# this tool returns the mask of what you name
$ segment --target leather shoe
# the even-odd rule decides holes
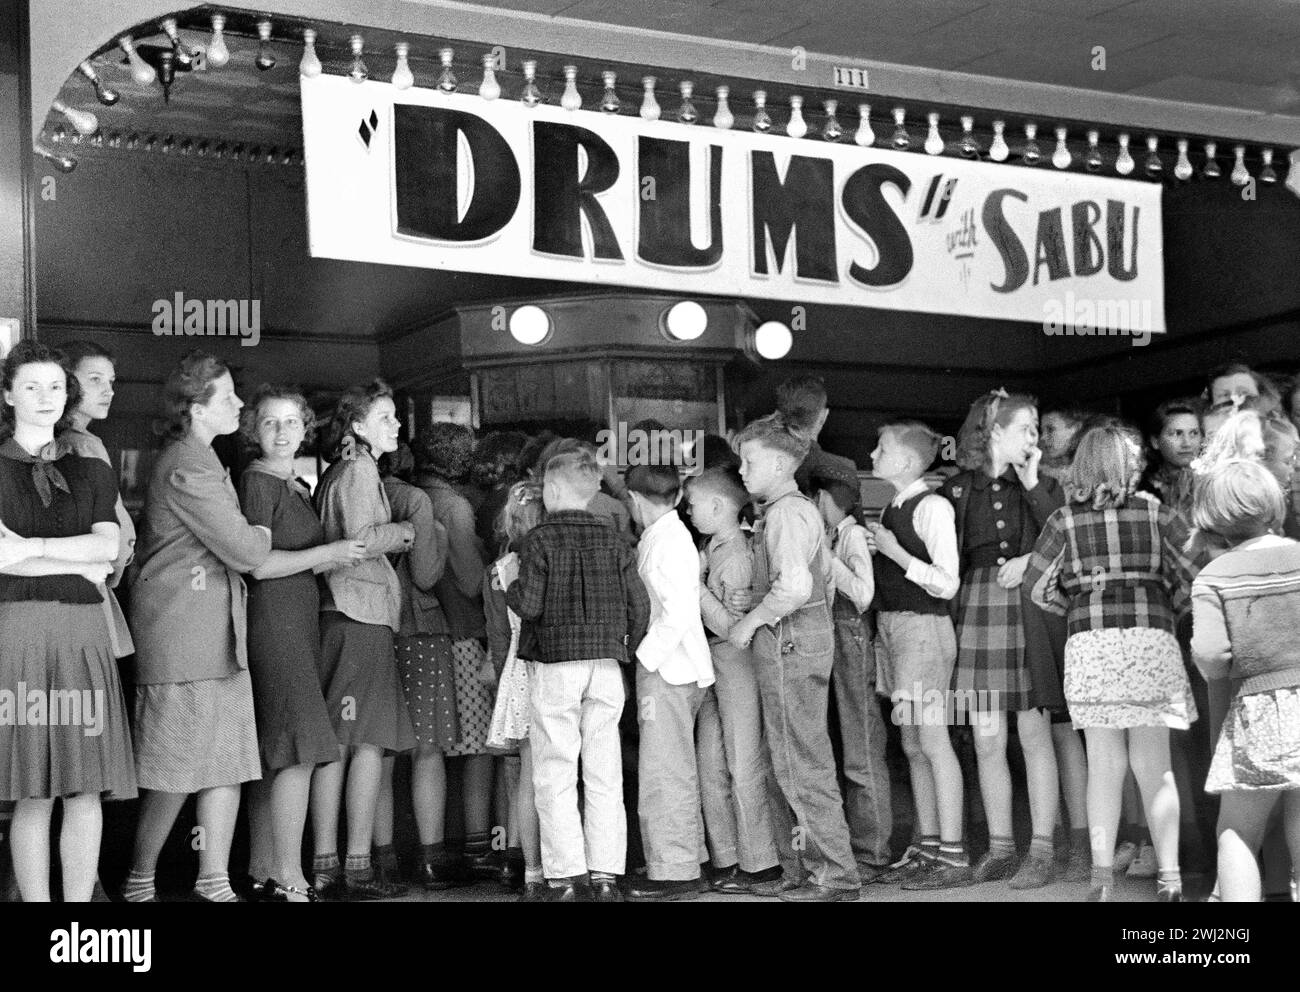
[[[1015,874],[1018,866],[1018,859],[1015,853],[1007,853],[997,854],[989,850],[979,860],[973,868],[973,884],[978,884],[1009,879]]]
[[[636,902],[645,901],[675,901],[697,899],[700,893],[699,879],[681,880],[654,880],[646,878],[637,880],[628,886],[627,895],[628,901]]]
[[[974,870],[971,866],[951,864],[935,859],[930,859],[933,864],[920,870],[902,883],[901,888],[908,891],[933,891],[964,887],[974,884]]]
[[[556,884],[549,882],[545,883],[545,890],[540,901],[568,903],[588,901],[586,897],[589,893],[586,883],[580,883],[570,878]]]
[[[458,863],[451,859],[434,863],[426,861],[418,865],[414,874],[414,882],[428,891],[441,891],[468,884],[469,880],[463,874]]]
[[[750,889],[750,893],[756,896],[768,898],[779,898],[785,893],[800,888],[800,883],[783,875],[779,878],[753,884]]]
[[[1018,871],[1009,881],[1008,887],[1013,890],[1025,890],[1041,888],[1049,884],[1054,874],[1054,865],[1051,859],[1031,854],[1023,860]]]
[[[397,868],[375,864],[373,870],[375,879],[382,885],[390,889],[393,894],[387,898],[400,898],[408,893],[409,887],[400,879]]]
[[[508,890],[517,891],[523,886],[524,880],[525,866],[522,860],[514,858],[507,858],[501,866],[499,874],[499,881]]]
[[[544,882],[535,882],[525,882],[523,889],[518,899],[519,902],[528,903],[547,902],[547,891],[548,885]]]
[[[473,879],[491,879],[496,880],[500,878],[504,860],[500,853],[490,849],[486,851],[475,853],[466,853],[463,858],[463,871]]]
[[[370,879],[354,879],[344,877],[344,888],[348,901],[370,901],[394,899],[405,893],[405,888],[391,884],[383,880],[375,871]]]
[[[725,873],[715,877],[711,885],[712,891],[724,894],[752,894],[757,885],[779,882],[784,875],[780,865],[755,873],[743,871],[736,866]]]
[[[809,882],[803,885],[778,894],[780,899],[787,902],[849,902],[858,901],[860,894],[860,889],[839,889],[826,887]]]
[[[858,860],[857,865],[860,880],[863,885],[870,884],[874,882],[889,870],[889,865],[878,865]]]
[[[590,901],[600,903],[616,903],[625,901],[623,893],[619,888],[616,880],[612,878],[599,878],[592,880],[589,891],[586,898]]]

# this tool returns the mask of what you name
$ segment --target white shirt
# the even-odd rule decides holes
[[[931,565],[914,556],[904,576],[925,590],[929,595],[942,599],[951,599],[956,596],[960,583],[960,559],[957,545],[954,508],[948,500],[936,493],[931,493],[918,503],[913,516],[913,527],[923,542],[931,560]],[[897,494],[891,502],[892,507],[900,507],[914,496],[929,489],[924,479],[918,479]]]
[[[852,516],[846,516],[837,526],[832,536],[833,543],[832,570],[834,588],[848,598],[859,612],[864,612],[870,605],[874,595],[874,575],[866,531]]]
[[[699,558],[688,531],[675,510],[667,513],[643,531],[637,549],[638,571],[649,595],[651,609],[648,630],[636,652],[638,661],[649,671],[656,672],[670,685],[696,684],[703,689],[715,681],[710,651],[702,623],[699,603],[700,593]]]

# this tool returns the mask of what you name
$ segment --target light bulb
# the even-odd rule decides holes
[[[272,22],[268,19],[262,19],[257,23],[259,38],[259,48],[255,63],[256,67],[262,71],[268,71],[276,65],[276,57],[270,46],[272,31]]]
[[[1010,151],[1004,136],[1005,123],[1001,120],[994,120],[992,124],[994,135],[990,145],[989,158],[996,162],[1005,162],[1009,156]]]
[[[755,329],[753,338],[755,350],[761,357],[770,360],[777,360],[783,358],[790,351],[793,341],[791,330],[787,325],[778,321],[767,321]]]
[[[182,66],[190,66],[192,62],[192,57],[190,52],[184,45],[179,35],[175,18],[166,18],[161,21],[160,25],[171,43],[176,60]]]
[[[751,127],[755,132],[764,133],[770,131],[772,124],[771,118],[766,109],[766,91],[758,90],[753,92],[753,99],[755,107],[755,112]]]
[[[1132,173],[1135,167],[1135,162],[1129,150],[1130,136],[1126,133],[1120,133],[1117,138],[1119,150],[1115,163],[1115,169],[1117,174],[1126,176]]]
[[[1261,182],[1272,184],[1278,182],[1278,176],[1272,165],[1273,155],[1273,148],[1261,149],[1262,166],[1259,174],[1259,178]]]
[[[906,114],[905,107],[895,107],[892,113],[895,123],[895,129],[891,139],[892,146],[898,150],[907,149],[912,143],[905,126],[905,118]]]
[[[132,39],[128,36],[123,36],[118,39],[119,45],[126,55],[131,67],[132,78],[139,86],[146,87],[151,85],[157,80],[157,74],[153,67],[143,60],[135,49]]]
[[[299,65],[300,76],[311,78],[318,77],[322,72],[322,66],[315,49],[315,43],[317,36],[317,31],[307,28],[303,31],[304,45],[303,53]]]
[[[52,102],[52,108],[63,115],[80,134],[88,136],[96,133],[99,129],[99,121],[93,113],[76,109],[69,106],[61,100],[57,99]]]
[[[836,114],[838,103],[834,99],[824,101],[827,118],[822,130],[822,136],[826,141],[837,142],[843,135],[843,129],[839,123]]]
[[[568,65],[563,68],[565,79],[565,88],[561,98],[560,104],[563,109],[570,111],[575,111],[581,108],[581,96],[576,85],[577,67],[573,65]]]
[[[1222,171],[1216,160],[1217,148],[1217,143],[1213,141],[1206,141],[1205,148],[1206,162],[1202,173],[1205,178],[1210,179],[1216,179],[1222,177]]]
[[[1096,172],[1101,168],[1103,161],[1099,146],[1099,133],[1096,129],[1087,131],[1088,146],[1084,160],[1085,167],[1091,172]]]
[[[717,86],[716,92],[717,106],[712,122],[716,128],[727,130],[733,128],[735,121],[734,115],[730,109],[728,101],[729,97],[729,86]]]
[[[452,69],[454,54],[454,50],[448,47],[440,49],[439,56],[442,67],[437,86],[440,92],[449,94],[456,91],[458,83]]]
[[[350,38],[350,46],[352,54],[352,60],[347,77],[354,83],[359,84],[365,82],[369,74],[363,58],[364,42],[363,36],[359,34],[353,34]]]
[[[70,156],[60,155],[43,145],[38,144],[34,146],[34,153],[51,163],[59,171],[66,174],[74,171],[77,165],[77,160]]]
[[[536,83],[536,60],[526,60],[522,64],[524,79],[524,84],[519,100],[527,107],[531,108],[543,103],[545,99]]]
[[[646,76],[642,78],[643,92],[643,97],[639,113],[642,119],[649,121],[654,121],[659,119],[661,115],[661,109],[655,97],[655,87],[658,80],[653,76]]]
[[[409,65],[409,43],[405,42],[395,43],[396,64],[391,79],[392,85],[398,89],[410,89],[414,84],[414,76]]]
[[[1041,159],[1041,150],[1036,140],[1037,127],[1035,123],[1026,123],[1024,130],[1026,141],[1021,154],[1022,162],[1028,166],[1035,166]]]
[[[862,147],[871,147],[875,141],[875,135],[870,123],[870,104],[863,103],[858,106],[859,116],[859,124],[854,137],[855,144]]]
[[[682,101],[677,113],[677,117],[680,122],[686,124],[694,124],[698,119],[698,113],[692,101],[693,87],[693,81],[682,81],[679,85]]]
[[[962,156],[969,159],[978,159],[981,153],[981,148],[973,130],[974,120],[973,116],[965,115],[960,118],[963,133],[959,145],[959,151]]]
[[[486,100],[494,100],[500,97],[502,90],[495,74],[496,62],[496,54],[488,53],[482,57],[483,77],[479,89],[479,96]]]
[[[1073,159],[1067,145],[1067,129],[1063,127],[1055,127],[1056,146],[1051,159],[1053,167],[1061,170],[1068,169]]]
[[[931,112],[927,114],[928,124],[928,132],[923,146],[926,153],[930,155],[941,155],[944,150],[944,142],[939,130],[939,113]]]
[[[228,64],[230,57],[230,52],[224,39],[225,15],[219,14],[213,14],[211,18],[212,36],[206,50],[206,60],[209,68],[220,68]]]
[[[808,130],[807,125],[802,115],[802,96],[792,95],[790,99],[791,112],[786,130],[788,135],[793,138],[801,138],[805,136]]]
[[[118,93],[104,84],[88,60],[79,64],[78,69],[82,74],[93,85],[98,101],[102,104],[108,106],[116,104],[121,97]]]
[[[602,75],[604,86],[600,109],[603,113],[618,114],[621,109],[621,103],[616,90],[616,73],[612,71],[604,71]]]
[[[1163,171],[1163,163],[1157,151],[1158,143],[1158,136],[1153,135],[1149,135],[1146,140],[1148,152],[1144,167],[1148,176],[1155,177],[1160,175]]]
[[[1185,181],[1191,178],[1193,174],[1193,168],[1188,157],[1188,139],[1179,139],[1176,144],[1178,156],[1173,172],[1175,178],[1181,181]]]
[[[1243,144],[1234,146],[1235,163],[1230,175],[1230,178],[1234,185],[1245,186],[1250,180],[1250,175],[1246,167],[1244,160],[1245,148]]]

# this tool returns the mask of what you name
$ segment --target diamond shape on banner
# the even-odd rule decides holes
[[[358,128],[358,136],[368,152],[370,149],[371,141],[378,129],[379,122],[379,118],[376,112],[372,109],[368,117],[364,118]]]

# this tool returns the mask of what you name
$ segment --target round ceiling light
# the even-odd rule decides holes
[[[674,341],[691,341],[700,337],[708,326],[708,317],[704,307],[697,302],[689,300],[684,300],[676,303],[664,312],[661,325],[665,336]]]
[[[777,360],[785,357],[789,352],[794,342],[790,328],[778,321],[767,321],[759,326],[754,333],[754,346],[759,355],[764,359]]]
[[[550,336],[552,329],[550,317],[543,308],[533,305],[524,305],[515,309],[509,319],[509,329],[513,338],[521,344],[532,346],[540,344]]]

